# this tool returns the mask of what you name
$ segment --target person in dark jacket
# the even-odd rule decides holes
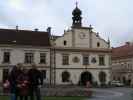
[[[37,100],[41,100],[40,87],[42,84],[43,86],[43,80],[41,72],[37,69],[35,64],[33,64],[31,69],[28,71],[29,80],[30,86],[29,84],[30,88],[30,100],[34,100],[34,93],[35,95],[37,99]]]
[[[9,74],[10,90],[11,96],[11,100],[17,100],[18,93],[17,95],[18,91],[17,90],[17,78],[21,72],[21,64],[19,64],[21,63],[17,64],[17,66],[14,66]]]

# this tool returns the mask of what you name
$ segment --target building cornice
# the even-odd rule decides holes
[[[62,51],[75,52],[91,52],[104,53],[112,53],[112,50],[111,49],[107,49],[103,48],[105,49],[100,48],[102,49],[98,48],[86,48],[74,47],[75,48],[71,47],[51,47],[51,49],[54,49],[56,51]]]
[[[112,68],[108,67],[110,68],[54,68],[57,70],[67,69],[74,70],[90,70],[88,69],[97,70],[110,70]]]
[[[26,45],[21,45],[9,44],[0,44],[0,47],[4,47],[15,48],[32,48],[36,49],[34,48],[39,49],[50,49],[52,47],[48,46],[38,46]]]
[[[133,56],[132,55],[128,55],[126,56],[122,56],[116,57],[112,57],[112,60],[118,60],[129,59],[133,58]]]

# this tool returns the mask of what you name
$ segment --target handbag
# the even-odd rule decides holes
[[[10,87],[10,83],[7,79],[4,84],[3,83],[3,87],[6,89],[9,89]]]

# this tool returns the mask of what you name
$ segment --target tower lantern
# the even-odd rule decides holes
[[[81,27],[82,25],[82,19],[81,14],[82,16],[82,12],[78,7],[78,3],[76,1],[76,8],[73,10],[72,15],[73,15],[72,20],[73,20],[72,27]]]

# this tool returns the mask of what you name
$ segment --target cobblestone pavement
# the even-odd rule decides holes
[[[90,89],[93,91],[93,95],[91,98],[85,99],[88,100],[133,100],[133,88],[130,88],[120,87],[118,88],[96,88]],[[45,92],[46,88],[42,88],[41,90],[42,92],[41,91],[42,95],[44,93],[47,93]],[[77,90],[77,88],[83,90],[81,89],[85,89],[81,87],[73,87],[75,88],[70,88],[71,90],[76,88]],[[2,96],[2,91],[1,93],[2,88],[0,86],[0,93]],[[58,87],[57,90],[59,89]]]
[[[114,88],[100,89],[92,89],[94,93],[93,94],[92,98],[86,99],[87,100],[133,100],[133,88],[126,88],[123,87],[119,88]]]

